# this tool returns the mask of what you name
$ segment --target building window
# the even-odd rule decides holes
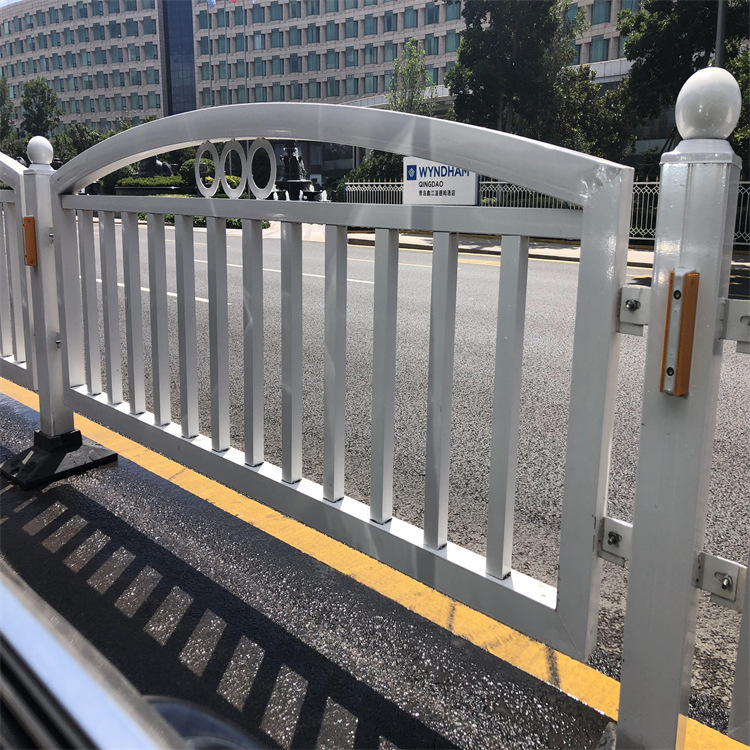
[[[424,49],[426,55],[438,55],[439,43],[438,38],[431,34],[427,34],[424,40]]]
[[[397,43],[390,41],[386,41],[384,44],[384,62],[390,62],[395,60],[397,56]]]
[[[459,33],[455,30],[448,30],[446,34],[445,41],[445,52],[452,52],[457,50],[459,45],[460,39]]]
[[[244,26],[246,22],[245,10],[240,7],[235,8],[234,15],[234,26]]]
[[[267,88],[259,84],[255,84],[254,90],[255,102],[267,102]]]
[[[303,89],[302,85],[297,81],[292,81],[290,84],[290,100],[301,100],[303,97]]]
[[[143,21],[143,31],[144,35],[151,35],[156,34],[156,21],[154,18],[146,16]]]
[[[358,51],[353,47],[347,47],[345,54],[345,67],[352,67],[358,65]]]
[[[273,101],[284,101],[284,87],[281,83],[277,82],[273,84],[272,91],[272,97]]]
[[[254,75],[260,77],[266,75],[266,61],[260,58],[255,58],[253,63],[253,67]]]
[[[438,85],[438,68],[433,65],[427,65],[426,68],[426,76],[428,81],[433,85]]]
[[[320,0],[307,0],[307,16],[316,15],[320,15]]]
[[[231,91],[226,86],[222,86],[219,91],[220,104],[223,105],[231,104],[232,100]]]
[[[383,28],[384,32],[392,32],[398,30],[398,16],[394,11],[388,10],[385,14],[383,18]]]
[[[604,39],[603,35],[593,36],[590,47],[590,62],[600,62],[608,60],[609,43],[609,39]]]
[[[76,4],[76,15],[78,19],[83,19],[88,17],[88,9],[86,5],[82,0],[78,0]],[[27,28],[29,28],[28,21],[27,22]]]
[[[384,92],[390,92],[393,80],[393,71],[386,71],[384,74]]]
[[[107,7],[109,14],[116,14],[120,12],[120,5],[119,0],[108,0]]]
[[[326,82],[326,97],[339,97],[340,82],[334,78],[328,78]]]
[[[217,40],[218,53],[225,54],[231,51],[229,48],[227,37],[224,35],[220,35]]]
[[[358,0],[345,0],[345,10],[350,10],[359,8],[358,7]]]
[[[618,53],[618,57],[622,58],[626,57],[625,50],[625,45],[627,40],[627,36],[619,36]],[[580,45],[576,45],[577,51],[577,59],[575,64],[579,64],[580,60]]]
[[[446,20],[458,20],[461,16],[461,4],[460,0],[446,0]]]
[[[367,14],[364,19],[364,35],[373,35],[377,34],[378,28],[377,18],[371,14]]]
[[[89,29],[83,26],[78,26],[78,39],[79,43],[88,42],[90,37],[89,34]],[[33,51],[30,46],[29,51]]]
[[[368,65],[373,64],[377,64],[378,60],[378,51],[376,47],[372,44],[366,44],[364,51],[364,64]]]
[[[208,88],[204,88],[202,91],[202,104],[205,106],[210,106],[212,102],[212,91]]]
[[[641,4],[641,0],[622,0],[622,10],[629,10],[634,13],[639,11]]]
[[[339,36],[339,32],[338,25],[335,21],[328,21],[326,24],[326,41],[338,40]]]
[[[290,73],[303,73],[302,60],[301,56],[295,53],[290,56]]]
[[[290,0],[288,8],[288,18],[301,18],[301,0]]]
[[[137,11],[137,0],[125,0],[125,12],[133,12]]]
[[[272,0],[270,7],[270,21],[280,21],[284,20],[283,7],[278,0]]]
[[[282,75],[284,72],[284,63],[282,59],[278,56],[273,56],[271,61],[272,65],[272,75]]]
[[[320,54],[312,52],[308,52],[308,71],[318,71],[321,69]]]
[[[225,61],[221,61],[218,66],[219,71],[218,74],[219,79],[228,79],[229,77],[228,73],[229,69],[228,63]]]
[[[205,62],[200,65],[201,77],[201,81],[211,80],[211,70],[209,62]]]
[[[345,38],[356,38],[358,35],[358,22],[353,18],[346,18],[345,23]]]
[[[242,85],[237,88],[237,103],[248,103],[248,90],[246,86]]]
[[[106,51],[100,48],[96,48],[94,52],[94,57],[96,65],[106,65],[107,61]]]
[[[404,28],[416,28],[418,25],[418,11],[411,7],[406,7],[404,13]]]
[[[378,79],[374,74],[370,73],[366,73],[364,79],[364,93],[369,94],[374,94],[378,93]]]
[[[326,68],[327,70],[339,68],[339,53],[333,49],[329,49],[326,53]]]
[[[122,35],[121,24],[113,21],[109,23],[109,35],[110,39],[117,38],[121,38]]]
[[[208,37],[202,37],[199,41],[199,49],[201,55],[206,55],[211,54],[211,50],[212,46],[210,41]]]
[[[320,28],[314,24],[309,24],[307,28],[307,44],[320,43]]]
[[[126,37],[139,37],[138,22],[133,19],[126,19]]]
[[[159,71],[153,67],[149,67],[146,71],[146,79],[148,84],[159,84]]]
[[[283,33],[280,29],[276,28],[271,30],[271,48],[283,48]]]
[[[594,0],[592,11],[591,23],[594,25],[604,23],[609,23],[611,19],[611,0]]]
[[[265,49],[265,35],[261,32],[254,32],[253,37],[253,50],[261,50]]]
[[[124,54],[122,48],[117,46],[113,46],[110,50],[110,61],[114,63],[123,62],[124,60]]]
[[[228,27],[229,23],[229,15],[225,9],[218,9],[216,19],[217,17],[217,28],[224,28]]]
[[[245,37],[243,33],[238,33],[235,38],[235,50],[238,52],[245,52]]]
[[[358,78],[351,76],[347,76],[345,83],[345,95],[354,95],[358,94]]]
[[[72,21],[74,15],[73,8],[65,4],[62,7],[62,16],[64,21]],[[21,31],[21,22],[19,18],[19,21],[17,31]],[[119,5],[118,7],[118,13],[119,11]]]
[[[253,23],[261,23],[265,22],[265,7],[257,3],[252,5],[252,19]]]
[[[155,8],[155,0],[142,0],[141,6],[142,10],[154,10]]]
[[[158,59],[158,48],[156,44],[151,42],[146,42],[144,46],[145,58],[147,60],[154,60]]]
[[[321,83],[313,78],[308,81],[308,99],[316,99],[321,97]]]
[[[289,46],[300,46],[302,43],[302,34],[301,29],[295,26],[291,26],[289,30]]]
[[[325,0],[325,12],[327,13],[334,12],[338,12],[338,0]]]
[[[430,2],[425,5],[424,12],[424,25],[428,25],[435,24],[439,23],[439,9],[435,2]]]
[[[238,60],[235,66],[236,74],[235,78],[245,78],[247,75],[247,64],[245,60]]]

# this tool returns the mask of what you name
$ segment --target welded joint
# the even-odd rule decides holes
[[[722,300],[721,330],[720,339],[737,341],[737,352],[750,354],[750,300],[730,299]]]
[[[620,294],[617,332],[638,336],[644,336],[644,328],[648,323],[650,304],[650,287],[635,285],[626,285],[621,288]]]
[[[598,540],[598,555],[603,559],[623,567],[631,555],[632,535],[632,523],[606,516],[601,519]]]
[[[707,592],[711,594],[711,600],[715,603],[742,613],[747,569],[745,565],[704,552],[697,554],[693,582],[694,587]]]

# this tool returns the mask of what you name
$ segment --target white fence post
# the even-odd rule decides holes
[[[719,322],[728,287],[740,162],[726,141],[736,124],[741,106],[739,87],[729,73],[715,67],[698,71],[683,87],[676,105],[677,125],[685,141],[663,157],[647,351],[625,628],[617,748],[676,748],[684,745],[693,652],[697,591],[693,586],[693,569],[703,544],[722,351]],[[691,326],[690,302],[689,271],[698,273],[694,322]],[[682,293],[678,280],[686,278]],[[685,347],[692,343],[692,357]]]
[[[27,151],[31,165],[24,175],[25,209],[27,217],[33,219],[33,225],[26,233],[26,263],[32,266],[30,274],[40,418],[40,429],[34,433],[34,445],[8,460],[0,468],[4,476],[27,489],[115,460],[117,455],[103,449],[83,446],[80,432],[74,428],[74,412],[65,402],[65,385],[60,336],[60,310],[58,304],[58,282],[54,248],[54,229],[52,217],[52,191],[51,187],[53,148],[47,139],[36,135],[30,140]]]

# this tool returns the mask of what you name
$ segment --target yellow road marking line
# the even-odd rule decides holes
[[[220,484],[148,449],[86,418],[76,415],[74,424],[85,436],[165,480],[231,514],[292,547],[338,571],[517,668],[559,689],[577,700],[613,719],[617,719],[620,687],[617,681],[498,622],[357,551]],[[746,746],[692,719],[687,720],[686,747],[698,750],[743,750]],[[39,410],[38,396],[0,377],[0,392],[34,410]]]

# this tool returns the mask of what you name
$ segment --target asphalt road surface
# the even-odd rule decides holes
[[[513,566],[554,586],[556,582],[578,264],[532,260],[530,264],[524,353]],[[480,255],[462,255],[459,260],[450,485],[449,540],[483,554],[487,509],[494,347],[500,259]],[[421,526],[424,483],[431,253],[404,249],[400,254],[399,272],[394,513],[403,520]],[[750,359],[725,343],[705,550],[741,562],[747,561],[750,520],[750,462],[746,451],[750,440]],[[372,355],[373,248],[349,247],[348,277],[346,494],[366,503],[369,495]],[[306,241],[303,255],[304,353],[303,471],[306,478],[322,482],[323,418],[323,245]],[[637,456],[645,338],[622,336],[610,481],[608,515],[631,521]],[[724,730],[739,627],[739,615],[710,603],[701,593],[693,704],[703,721]],[[280,317],[279,240],[264,241],[266,460],[279,465],[281,460]],[[230,351],[232,444],[242,450],[241,252],[239,232],[228,230]],[[591,661],[596,667],[618,678],[627,570],[605,563],[600,622],[600,646]],[[202,433],[210,434],[209,416],[207,268],[205,231],[195,231],[199,367]],[[179,417],[176,303],[169,306],[174,417]],[[167,229],[169,291],[175,292],[172,229]],[[144,293],[144,329],[147,371],[149,367],[148,295]],[[148,263],[142,248],[142,287],[148,288]],[[120,322],[125,359],[124,316]],[[631,276],[643,276],[643,269],[633,269]],[[141,227],[143,249],[147,230]]]

